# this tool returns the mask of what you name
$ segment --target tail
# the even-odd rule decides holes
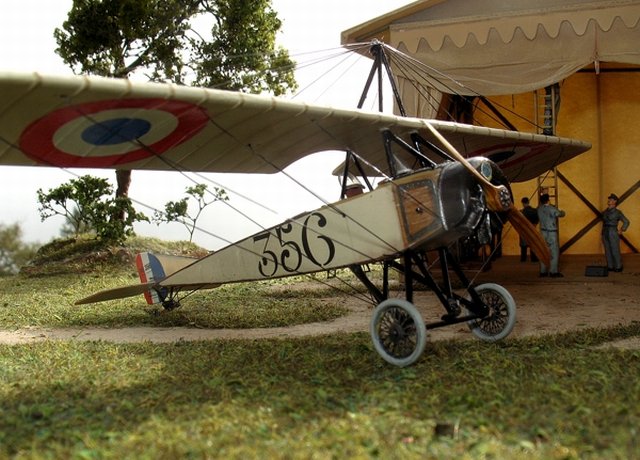
[[[78,305],[122,298],[143,294],[148,304],[162,303],[169,294],[169,288],[157,285],[168,276],[194,263],[198,259],[189,257],[162,255],[157,255],[145,252],[141,253],[136,256],[136,265],[141,280],[141,284],[104,290],[74,302]],[[207,288],[215,287],[218,285],[208,285]]]

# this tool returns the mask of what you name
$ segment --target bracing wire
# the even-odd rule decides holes
[[[417,82],[422,81],[426,82],[427,87],[429,80],[436,82],[439,86],[447,89],[450,94],[455,94],[464,97],[463,92],[472,96],[481,97],[482,95],[469,87],[427,64],[420,61],[388,45],[384,45],[386,51],[395,58],[394,62],[402,72],[400,72],[411,81]],[[504,105],[494,102],[494,104],[515,117],[533,126],[536,126],[532,121]],[[508,128],[502,121],[496,118],[494,114],[483,109],[479,108],[482,113],[500,125]],[[435,85],[430,86],[435,87]]]
[[[442,81],[452,81],[442,74],[420,63],[406,55],[385,45],[385,49],[396,57],[395,65],[407,76],[414,76],[419,75],[420,70],[429,70],[432,72],[426,72],[422,75],[432,75],[428,78],[439,81],[442,86]],[[351,58],[357,51],[361,51],[366,47],[370,47],[370,44],[358,44],[358,45],[347,47],[346,52],[344,47],[324,57],[315,57],[311,60],[298,65],[298,68],[306,68],[313,65],[326,65],[329,60],[341,58],[339,62],[327,70],[322,76],[326,76],[330,71],[334,71],[344,64],[349,62]],[[167,162],[168,166],[175,171],[179,172],[193,182],[196,183],[195,179],[188,175],[175,164],[170,164]],[[284,172],[280,170],[288,177],[306,190],[322,200],[326,205],[330,206],[330,204],[320,198],[301,183]],[[240,210],[228,204],[228,202],[224,201],[223,202],[244,217],[264,229],[264,228]],[[196,226],[199,231],[215,237],[230,244],[230,241],[211,232]],[[269,208],[260,204],[241,194],[230,190],[230,192],[261,206],[270,211],[275,212]],[[341,77],[352,68],[353,63],[345,70],[333,81],[332,85],[337,84]],[[293,97],[299,97],[308,87],[304,87]],[[154,207],[136,201],[137,204],[155,210]],[[261,156],[251,146],[247,146],[257,157]],[[161,155],[153,154],[163,161],[168,161]],[[310,84],[316,84],[322,79],[319,77]],[[205,180],[220,186],[207,177]],[[136,142],[141,147],[149,149],[149,147]],[[409,78],[410,82],[419,81],[415,78]],[[200,179],[205,177],[200,174],[196,174]],[[78,175],[65,169],[69,174]],[[242,141],[236,139],[237,143]],[[430,98],[426,99],[431,103]],[[16,145],[12,147],[18,148]],[[314,276],[313,279],[318,280]],[[336,286],[330,285],[334,288]],[[359,159],[363,160],[360,156]]]

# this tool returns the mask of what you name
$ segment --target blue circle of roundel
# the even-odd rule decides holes
[[[99,146],[120,144],[121,143],[134,141],[148,133],[151,128],[151,123],[144,119],[120,118],[115,118],[98,123],[89,127],[83,131],[81,136],[84,141],[90,144]]]

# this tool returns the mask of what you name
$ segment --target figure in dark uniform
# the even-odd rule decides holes
[[[550,267],[546,267],[541,261],[540,266],[540,276],[560,277],[564,276],[558,271],[559,259],[559,250],[558,227],[557,221],[559,217],[564,217],[565,213],[549,203],[549,194],[543,194],[540,198],[540,205],[537,210],[540,226],[541,233],[549,248],[551,255]]]
[[[602,239],[604,246],[608,269],[609,271],[622,272],[623,266],[620,251],[620,235],[629,228],[630,222],[617,207],[618,199],[618,195],[612,194],[608,196],[608,206],[602,215],[603,222],[602,235]],[[622,222],[622,226],[619,226],[619,222]]]
[[[538,224],[539,220],[536,208],[532,207],[530,204],[529,198],[523,197],[521,200],[523,207],[521,210],[522,213],[526,218],[534,227]],[[520,262],[526,262],[527,258],[527,248],[529,247],[525,239],[521,235],[520,240]],[[538,260],[535,254],[530,250],[530,257],[532,262],[537,262]]]

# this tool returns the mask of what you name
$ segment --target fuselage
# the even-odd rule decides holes
[[[226,247],[167,277],[160,285],[167,286],[224,283],[275,278],[334,269],[381,260],[396,256],[408,249],[433,249],[445,246],[471,233],[479,223],[485,210],[485,205],[482,190],[475,179],[459,163],[447,162],[433,169],[420,170],[382,183],[373,191],[363,193],[297,216]]]

